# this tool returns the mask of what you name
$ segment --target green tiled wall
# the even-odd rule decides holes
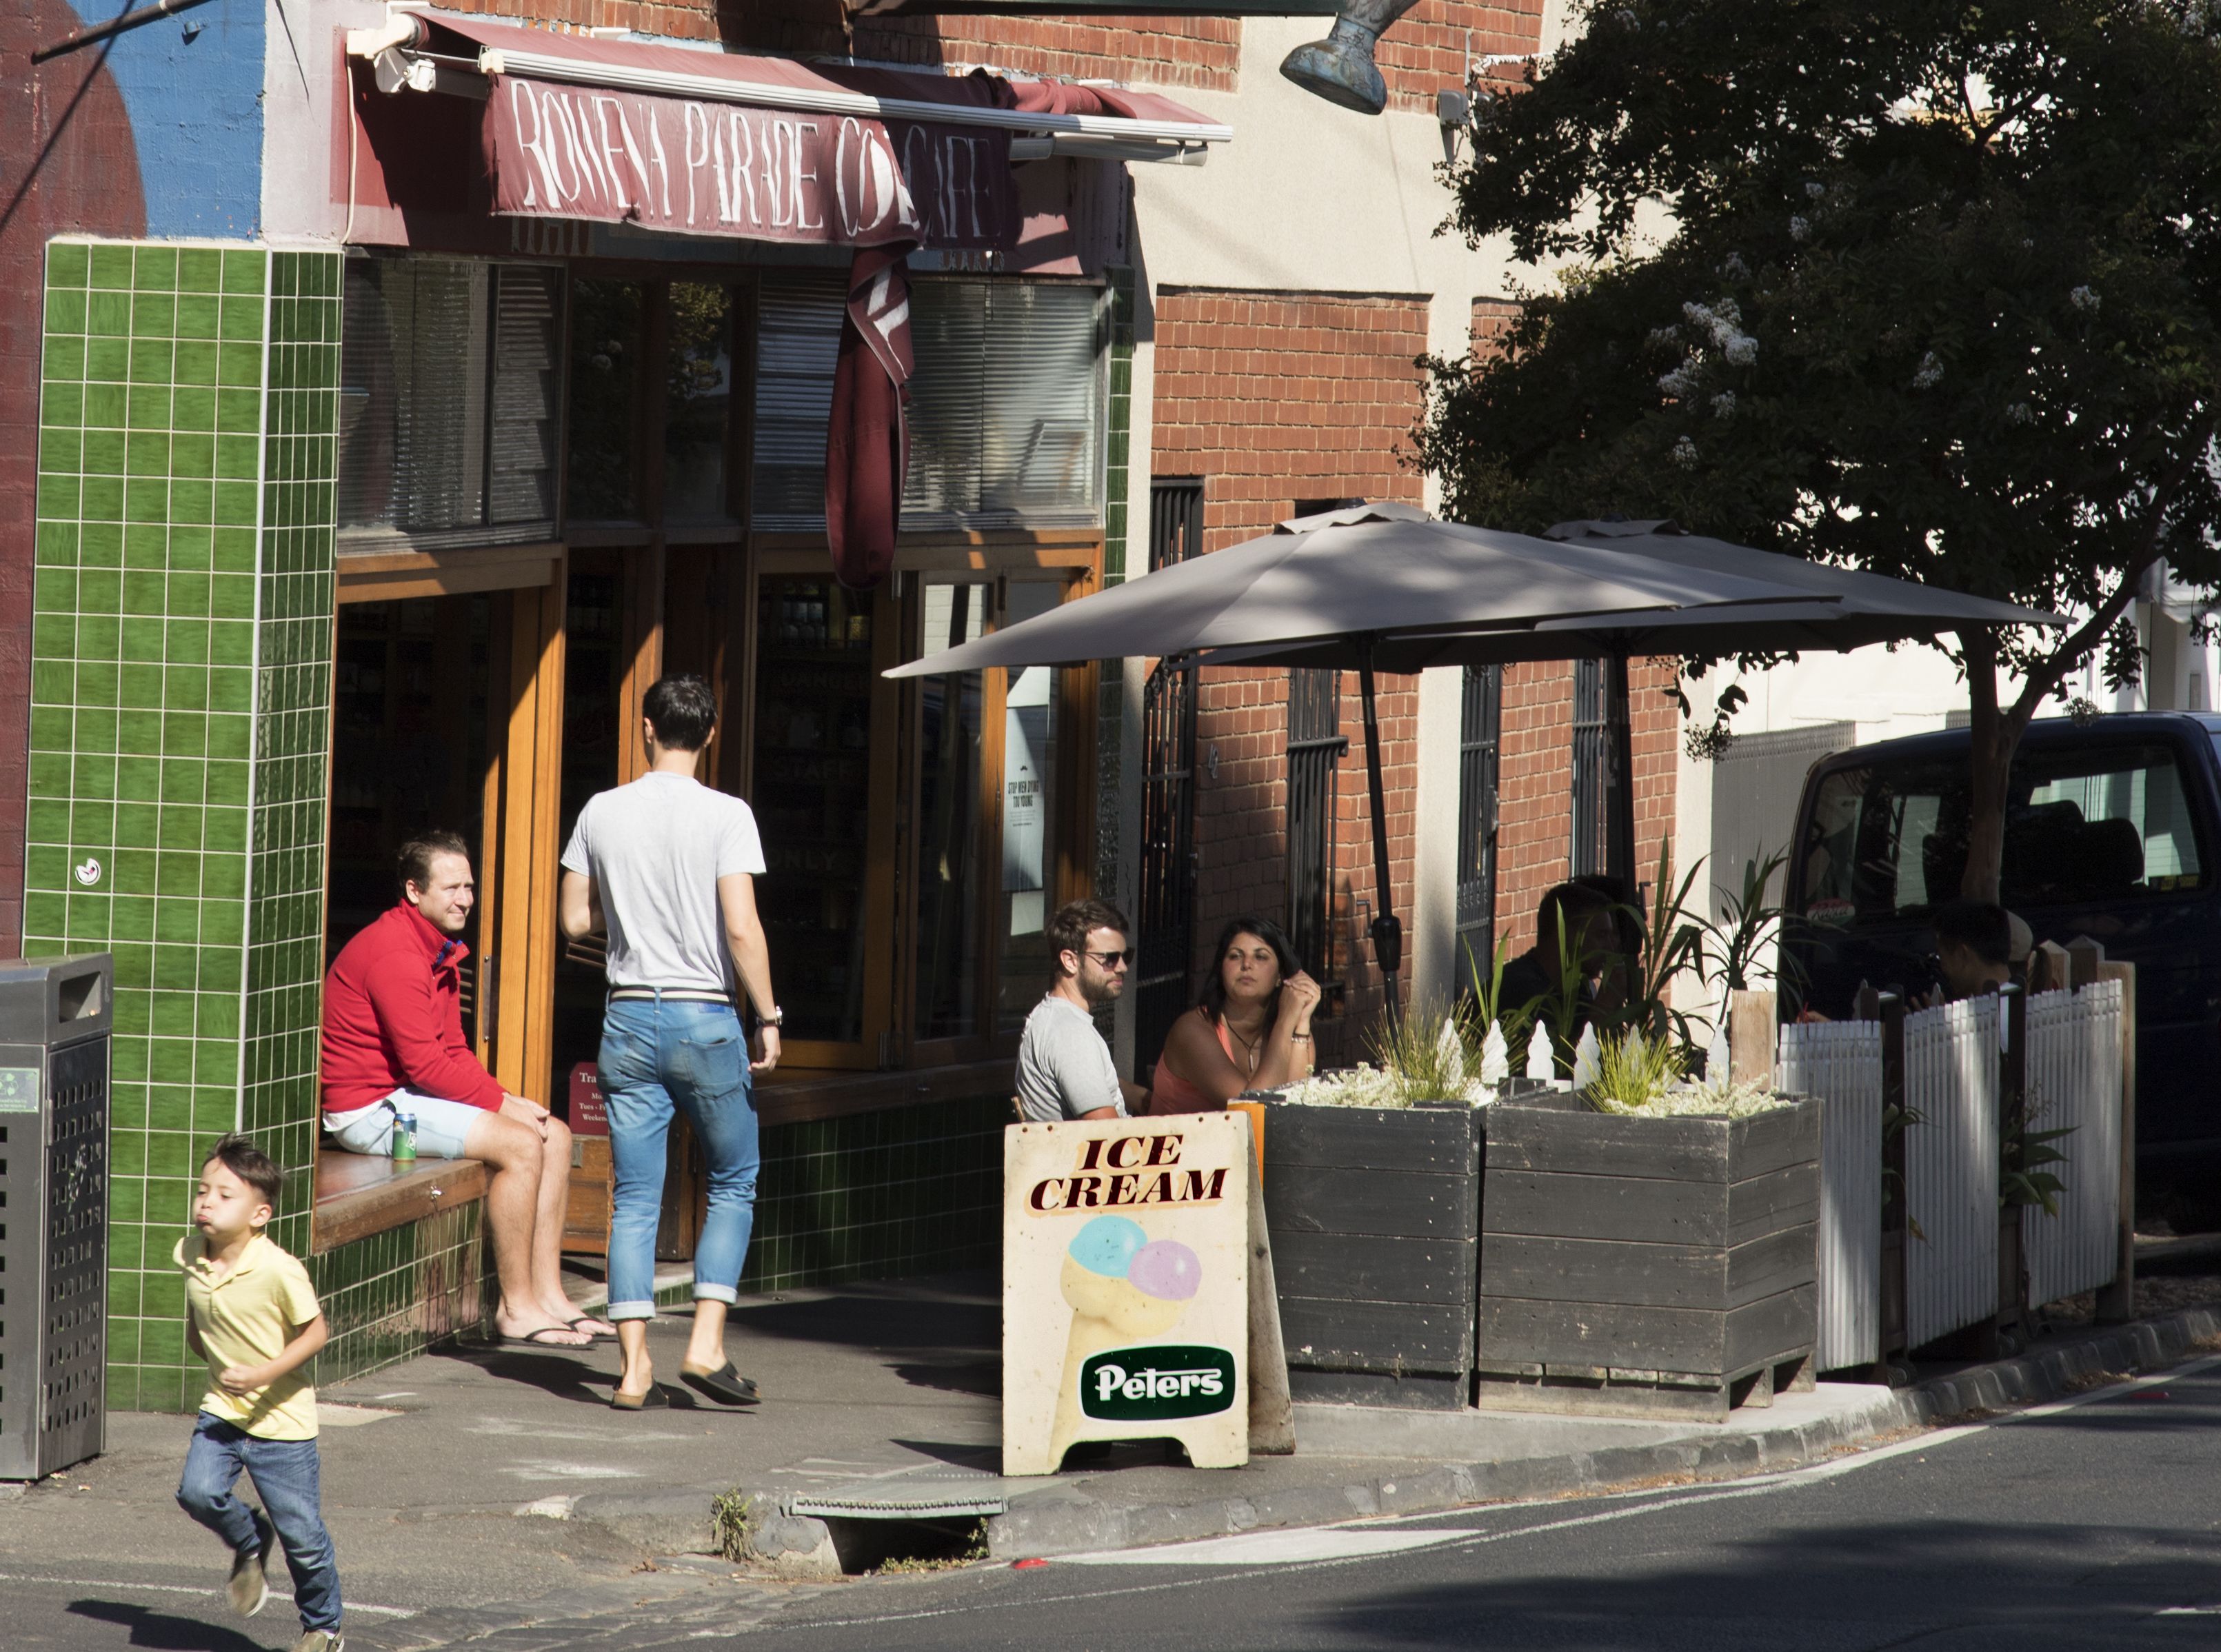
[[[761,1134],[763,1161],[750,1252],[740,1287],[746,1292],[991,1265],[1000,1253],[1003,1130],[1010,1112],[1006,1096],[909,1106],[769,1128]]]
[[[484,1276],[481,1202],[472,1202],[335,1249],[312,1260],[312,1269],[330,1330],[330,1340],[318,1358],[315,1375],[319,1383],[336,1382],[412,1355],[429,1342],[478,1324],[483,1313]]]
[[[1103,584],[1106,587],[1123,581],[1128,566],[1129,482],[1132,422],[1132,373],[1136,340],[1136,276],[1130,266],[1116,266],[1108,271],[1110,321],[1106,441],[1105,544]]]
[[[24,921],[26,952],[113,951],[117,975],[110,1221],[110,1403],[162,1410],[191,1405],[200,1388],[184,1348],[182,1292],[168,1255],[185,1229],[197,1152],[218,1133],[244,1126],[298,1180],[274,1230],[281,1244],[306,1253],[321,920],[324,723],[328,696],[340,273],[337,254],[222,247],[60,241],[47,248]]]

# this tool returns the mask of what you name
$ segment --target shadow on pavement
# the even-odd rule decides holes
[[[1694,1507],[1662,1550],[1655,1524],[1642,1535],[1640,1552],[1616,1552],[1622,1539],[1568,1531],[1517,1541],[1518,1561],[1473,1561],[1474,1569],[1516,1565],[1519,1575],[1417,1584],[1370,1595],[1341,1595],[1311,1625],[1330,1646],[1353,1620],[1365,1623],[1368,1644],[1398,1648],[1471,1648],[1476,1624],[1489,1624],[1492,1646],[1787,1645],[1830,1649],[1916,1644],[1960,1649],[2211,1644],[2212,1618],[2148,1618],[2162,1608],[2221,1599],[2221,1542],[2162,1527],[1907,1519],[1896,1525],[1799,1522],[1767,1536],[1744,1538],[1720,1555],[1705,1512]],[[1439,1572],[1457,1553],[1445,1549],[1415,1562]]]
[[[729,1324],[741,1334],[905,1353],[958,1353],[1000,1359],[1001,1309],[999,1285],[994,1273],[977,1271],[921,1279],[842,1286],[799,1297],[741,1301],[732,1311]]]
[[[558,1399],[604,1405],[616,1378],[614,1357],[599,1357],[598,1349],[570,1355],[529,1352],[481,1343],[464,1342],[434,1350],[429,1357],[445,1359],[472,1367],[495,1380],[535,1387]]]
[[[143,1605],[109,1600],[86,1599],[72,1602],[66,1609],[72,1615],[128,1627],[130,1632],[128,1645],[162,1652],[266,1652],[265,1643],[228,1626],[173,1615]]]

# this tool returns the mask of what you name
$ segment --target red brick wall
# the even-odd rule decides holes
[[[1418,502],[1422,479],[1397,459],[1419,406],[1420,379],[1413,360],[1426,348],[1427,300],[1416,297],[1162,289],[1156,294],[1153,473],[1204,479],[1204,549],[1211,552],[1267,531],[1299,500],[1354,496]],[[1286,673],[1207,672],[1199,707],[1198,968],[1204,967],[1219,925],[1244,911],[1285,917]],[[1322,1029],[1321,1060],[1361,1055],[1358,1035],[1380,998],[1363,928],[1376,904],[1360,702],[1354,672],[1342,678],[1342,727],[1351,749],[1338,770],[1336,824],[1338,973],[1348,988],[1343,1024]],[[1416,678],[1383,677],[1378,689],[1396,910],[1411,919],[1417,699]]]
[[[1004,17],[975,16],[856,20],[852,40],[845,32],[839,0],[669,0],[665,3],[639,3],[637,0],[448,0],[455,11],[524,19],[569,30],[620,26],[667,38],[721,41],[731,47],[772,52],[854,53],[866,59],[929,66],[984,63],[1016,72],[1229,91],[1236,84],[1240,38],[1238,19],[1177,16]]]
[[[936,18],[861,20],[857,27],[855,49],[860,55],[885,61],[920,64],[981,63],[1026,74],[1058,74],[1079,78],[1105,78],[1150,85],[1231,91],[1237,88],[1241,24],[1239,19],[1202,17],[1000,17],[987,16],[947,16]]]
[[[73,53],[34,69],[28,53],[74,33],[82,21],[62,0],[38,0],[0,9],[0,111],[6,111],[9,141],[0,147],[0,199],[10,203],[0,217],[0,956],[20,950],[26,798],[31,601],[45,245],[53,237],[74,232],[135,237],[146,230],[139,165],[128,115],[100,51]]]
[[[1432,111],[1436,92],[1464,84],[1469,30],[1471,52],[1476,59],[1495,54],[1531,55],[1539,49],[1542,0],[1498,0],[1498,3],[1478,3],[1473,0],[1423,0],[1388,30],[1375,50],[1375,59],[1388,88],[1391,107]],[[1501,68],[1494,72],[1499,77],[1511,72]]]
[[[1507,666],[1504,685],[1499,754],[1498,819],[1495,929],[1510,931],[1515,952],[1534,944],[1536,909],[1547,889],[1569,876],[1572,822],[1570,802],[1573,665],[1566,661]],[[1679,663],[1671,660],[1636,660],[1630,669],[1630,742],[1636,779],[1636,860],[1640,882],[1652,881],[1661,841],[1673,832],[1675,811],[1679,711],[1660,691],[1673,685]],[[1686,859],[1677,844],[1675,860]]]

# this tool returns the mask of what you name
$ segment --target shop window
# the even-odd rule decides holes
[[[532,538],[549,534],[555,516],[558,364],[555,339],[559,301],[556,272],[540,266],[449,260],[357,259],[348,260],[344,303],[337,519],[341,530],[359,537],[397,535],[436,542]]]
[[[993,577],[954,570],[904,578],[870,597],[854,596],[823,575],[771,573],[758,579],[751,796],[764,836],[768,872],[758,888],[796,1066],[881,1066],[975,1059],[1010,1048],[1046,980],[1046,917],[1073,890],[1069,869],[1087,860],[1067,838],[1083,811],[1071,793],[1084,769],[1065,732],[1086,721],[1068,700],[1081,689],[1079,673],[1060,670],[953,673],[893,684],[879,674],[904,658],[927,658],[1056,604],[1067,588],[1060,574]]]
[[[673,523],[720,519],[729,516],[728,483],[734,361],[734,293],[724,285],[677,282],[670,285],[664,435],[664,518]]]
[[[910,456],[902,514],[906,531],[1088,527],[1104,520],[1104,296],[1097,287],[1010,281],[917,280],[913,285],[910,320],[916,361],[909,412]],[[823,527],[823,455],[845,287],[836,276],[802,271],[766,276],[761,291],[756,415],[755,526],[809,532]]]
[[[566,515],[570,520],[634,520],[640,516],[636,435],[640,422],[638,383],[643,351],[645,295],[639,283],[582,278],[572,284],[570,342],[570,409]]]
[[[983,673],[974,672],[923,679],[919,686],[919,753],[917,810],[919,850],[915,1020],[917,1037],[929,1039],[968,1035],[978,1029],[982,947],[980,848],[984,760]],[[928,658],[980,635],[988,625],[993,597],[992,582],[930,583],[925,586],[920,657]]]
[[[1015,1037],[1042,993],[1049,970],[1046,933],[1061,823],[1057,775],[1061,671],[1036,666],[1009,674],[1005,687],[1001,757],[1000,885],[997,929],[1002,949],[996,1030]],[[1013,624],[1048,611],[1060,600],[1061,586],[1040,580],[1009,584],[1002,624]]]
[[[867,976],[885,967],[884,903],[873,903],[872,864],[885,811],[874,810],[873,762],[888,743],[874,738],[875,706],[883,695],[874,670],[876,602],[824,578],[781,578],[760,581],[758,602],[752,799],[765,845],[766,872],[756,891],[791,1040],[822,1048],[797,1053],[825,1060],[833,1046],[859,1046],[867,1039]]]

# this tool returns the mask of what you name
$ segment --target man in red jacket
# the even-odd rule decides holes
[[[422,1156],[479,1159],[491,1173],[485,1202],[501,1293],[494,1323],[502,1341],[571,1349],[616,1336],[613,1327],[576,1313],[563,1289],[559,1268],[572,1141],[566,1127],[535,1102],[508,1093],[476,1058],[462,1034],[460,1009],[460,965],[468,951],[459,938],[475,901],[475,888],[466,845],[453,832],[431,832],[404,844],[397,858],[401,900],[350,941],[334,962],[325,982],[321,1067],[324,1130],[337,1147],[364,1155],[387,1155],[398,1114],[414,1114],[417,1151]]]

